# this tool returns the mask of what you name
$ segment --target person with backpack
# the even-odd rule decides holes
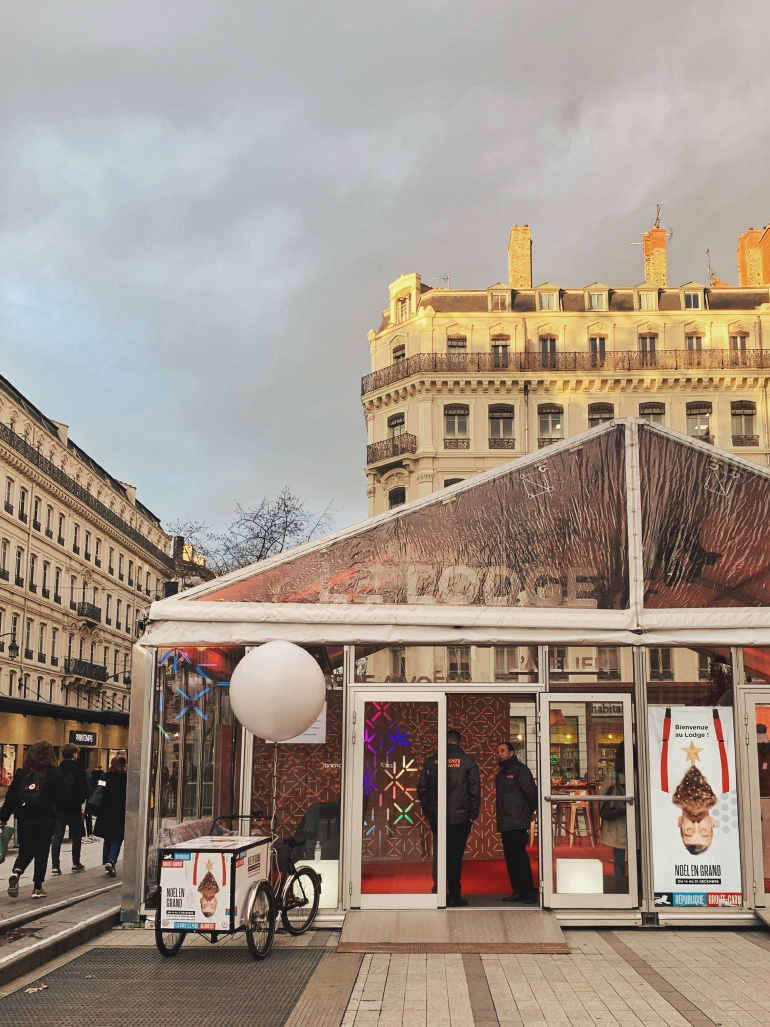
[[[84,832],[82,807],[90,793],[86,772],[78,760],[78,747],[68,742],[61,750],[62,760],[59,767],[62,777],[62,791],[67,800],[57,810],[57,814],[51,849],[51,876],[60,876],[62,872],[60,865],[61,846],[66,829],[69,828],[72,847],[73,872],[85,871],[85,867],[80,860],[82,839]]]
[[[32,899],[45,898],[44,884],[50,848],[56,822],[57,810],[66,800],[62,792],[62,779],[52,745],[47,741],[39,741],[27,750],[23,767],[16,771],[0,811],[0,829],[5,826],[11,815],[15,816],[19,849],[9,880],[8,895],[12,898],[18,897],[20,877],[29,865],[34,862]]]
[[[95,834],[103,839],[103,861],[105,873],[111,877],[116,877],[116,864],[124,837],[125,825],[127,778],[127,762],[125,757],[117,756],[110,761],[110,768],[104,777],[106,784],[103,798],[97,811]]]

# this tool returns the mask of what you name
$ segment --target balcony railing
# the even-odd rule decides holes
[[[489,449],[509,449],[514,450],[516,447],[514,437],[506,438],[496,437],[488,439]]]
[[[473,374],[478,373],[504,375],[550,371],[563,372],[666,370],[770,369],[770,350],[740,350],[719,349],[715,350],[660,350],[653,353],[636,351],[619,351],[602,354],[580,351],[569,351],[546,354],[535,352],[514,352],[509,354],[507,367],[501,367],[499,358],[490,353],[419,353],[362,377],[361,395],[366,394],[416,375],[433,374]]]
[[[102,682],[106,681],[108,676],[106,667],[82,660],[68,657],[65,661],[65,674],[86,678]]]
[[[95,623],[100,623],[102,618],[102,613],[101,609],[92,603],[84,602],[77,603],[77,616]]]
[[[173,562],[170,557],[147,539],[135,528],[117,515],[102,502],[94,496],[78,482],[57,467],[32,445],[6,425],[0,423],[0,441],[14,449],[51,479],[132,540],[159,563],[169,569],[173,569]]]
[[[444,449],[449,450],[470,450],[470,438],[456,438],[445,438],[443,441]]]
[[[734,447],[755,446],[759,446],[759,435],[732,435],[732,444]]]
[[[539,437],[538,440],[538,448],[541,449],[546,447],[554,443],[561,441],[561,437]]]
[[[373,464],[405,454],[415,453],[417,449],[417,437],[409,433],[403,434],[374,443],[367,446],[367,464]]]

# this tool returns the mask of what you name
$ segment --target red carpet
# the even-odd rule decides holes
[[[373,861],[362,864],[362,894],[426,894],[432,889],[431,863]],[[504,895],[511,891],[504,860],[493,860],[464,860],[462,875],[462,893],[468,895]],[[559,846],[553,852],[559,858],[597,858],[603,861],[605,877],[613,878],[612,848],[604,846],[592,847],[582,846],[570,848]],[[529,851],[534,880],[538,880],[537,851]]]

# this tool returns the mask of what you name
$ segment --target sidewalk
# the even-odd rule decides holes
[[[0,867],[0,929],[17,920],[20,915],[32,912],[39,915],[51,907],[78,896],[89,894],[101,889],[120,884],[122,873],[122,853],[117,865],[117,878],[110,878],[104,871],[102,861],[102,839],[97,839],[93,842],[83,842],[80,859],[87,869],[78,873],[72,873],[71,842],[65,841],[61,853],[62,877],[51,877],[50,858],[44,888],[48,898],[40,900],[32,900],[32,867],[27,868],[19,883],[19,896],[14,900],[7,895],[7,885],[18,850],[9,850],[5,861]],[[115,887],[116,902],[119,902],[120,889]]]
[[[197,1027],[254,1022],[263,1027],[765,1027],[770,1021],[770,932],[758,930],[569,930],[570,955],[384,954],[359,956],[336,953],[338,932],[311,931],[297,939],[278,934],[275,951],[261,963],[251,961],[242,937],[215,947],[196,937],[175,958],[166,961],[154,950],[152,931],[115,929],[48,966],[37,976],[14,982],[13,991],[0,998],[0,1022],[34,1022],[37,1027],[58,1027],[76,1014],[80,1027],[133,1027],[138,1023],[163,1023],[165,1027],[187,1027],[192,1015]],[[44,990],[25,992],[39,982],[48,985]]]
[[[572,955],[366,955],[341,1027],[716,1027],[765,1027],[770,1021],[770,931],[580,931],[567,931]]]

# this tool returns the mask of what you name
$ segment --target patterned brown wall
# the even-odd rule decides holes
[[[325,744],[278,744],[277,803],[278,834],[282,837],[295,831],[308,808],[314,803],[337,803],[341,802],[342,690],[327,690],[327,740]],[[274,746],[255,739],[253,801],[254,807],[267,811],[271,810],[272,771]]]

